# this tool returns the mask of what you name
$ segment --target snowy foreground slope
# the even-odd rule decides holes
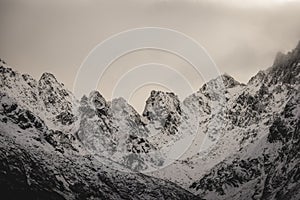
[[[78,100],[51,74],[45,72],[38,81],[28,75],[18,73],[1,61],[0,72],[0,189],[3,194],[10,195],[12,199],[20,197],[35,199],[281,199],[300,199],[300,91],[300,42],[297,47],[286,55],[279,53],[276,58],[272,67],[255,75],[247,84],[242,84],[225,74],[203,85],[199,90],[181,102],[175,94],[156,91],[151,92],[142,115],[138,113],[122,98],[106,101],[99,92],[94,91]]]
[[[9,122],[5,123],[1,122],[0,145],[0,170],[0,177],[1,195],[7,199],[198,199],[193,195],[184,190],[172,183],[147,176],[142,174],[121,172],[110,168],[91,156],[78,154],[76,151],[61,152],[57,151],[41,132],[37,131],[33,128],[23,129],[21,124],[30,124],[23,115],[19,115],[19,123],[21,126],[16,127],[14,123]],[[68,139],[61,146],[68,146]]]

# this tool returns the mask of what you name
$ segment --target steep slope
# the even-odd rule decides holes
[[[196,189],[194,190],[206,199],[282,199],[299,199],[300,195],[300,156],[299,152],[300,142],[299,138],[300,122],[300,94],[299,90],[286,104],[282,112],[274,120],[269,129],[269,133],[262,138],[258,143],[251,145],[234,155],[223,161],[214,167],[198,181],[194,182],[190,187]]]
[[[243,108],[247,107],[247,112],[242,113],[238,112],[238,116],[230,118],[233,125],[244,127],[244,128],[251,127],[251,132],[240,132],[241,137],[239,141],[243,145],[238,151],[231,155],[226,157],[219,163],[202,176],[201,178],[190,185],[190,188],[206,199],[300,199],[299,158],[299,149],[300,101],[299,90],[300,54],[299,45],[295,49],[287,54],[278,54],[272,67],[265,71],[261,71],[249,81],[247,88],[237,99],[237,106],[241,105]]]
[[[193,195],[187,192],[175,185],[158,179],[148,177],[144,175],[121,172],[111,169],[89,155],[84,156],[79,154],[67,155],[56,152],[49,147],[49,149],[45,148],[40,142],[31,140],[27,137],[23,137],[27,142],[19,141],[20,139],[11,138],[13,136],[20,137],[20,135],[32,136],[32,130],[26,131],[13,126],[9,127],[5,124],[5,127],[9,130],[3,130],[3,125],[1,122],[1,140],[0,157],[1,161],[0,168],[0,176],[1,194],[12,199],[88,199],[196,199]],[[15,131],[16,135],[11,133]]]
[[[18,100],[19,104],[30,110],[34,113],[40,116],[45,122],[49,126],[57,127],[66,128],[73,123],[76,119],[76,114],[72,112],[76,106],[77,102],[72,93],[67,90],[63,88],[63,84],[59,83],[53,75],[49,73],[44,73],[38,82],[29,75],[25,74],[21,74],[15,71],[10,68],[6,64],[2,62],[0,68],[0,86],[2,92],[8,94]]]
[[[131,173],[122,171],[118,171],[104,164],[105,158],[93,155],[80,146],[81,144],[76,138],[57,130],[53,130],[48,127],[42,119],[26,108],[19,105],[17,101],[6,94],[1,93],[0,116],[0,190],[1,194],[10,199],[115,199],[198,199],[190,193],[172,183],[154,178],[138,173]]]
[[[272,67],[265,71],[261,71],[249,81],[248,85],[240,84],[228,75],[224,75],[220,77],[223,81],[225,89],[223,93],[218,93],[213,87],[207,88],[207,85],[213,84],[214,80],[206,84],[196,93],[184,100],[183,104],[190,108],[192,115],[198,117],[199,123],[198,134],[206,135],[207,138],[215,142],[208,148],[201,148],[197,150],[189,151],[187,157],[179,159],[165,169],[151,173],[151,175],[173,181],[181,185],[186,188],[190,188],[192,192],[198,193],[197,188],[201,191],[201,187],[207,188],[202,185],[198,186],[195,182],[199,181],[213,170],[214,166],[224,162],[236,154],[243,156],[241,152],[246,151],[254,145],[258,145],[263,140],[267,137],[270,128],[275,121],[278,114],[284,111],[287,101],[295,96],[299,88],[299,71],[300,67],[299,60],[299,44],[295,49],[286,55],[280,54],[280,58],[277,57]],[[211,115],[213,106],[220,105],[220,112],[215,115]],[[202,140],[197,140],[193,143],[201,147]],[[222,104],[218,97],[222,97],[226,100]],[[219,179],[217,173],[210,181],[214,179]],[[215,117],[217,123],[213,123],[213,116]],[[222,171],[217,168],[218,174]],[[173,174],[179,174],[174,177]],[[218,197],[210,197],[213,199]],[[205,181],[204,185],[208,184]],[[216,192],[215,190],[210,193]]]
[[[152,166],[159,165],[161,155],[155,152],[155,148],[147,139],[148,132],[146,130],[142,122],[138,113],[123,99],[115,99],[111,102],[107,102],[98,91],[92,91],[88,98],[84,96],[81,100],[79,110],[79,125],[75,135],[83,145],[90,153],[103,156],[117,163],[116,167],[122,165],[134,171],[146,170]]]
[[[14,191],[37,198],[62,199],[102,198],[113,199],[149,199],[160,198],[181,199],[195,198],[190,193],[169,182],[174,182],[204,199],[299,199],[299,128],[300,42],[294,50],[286,54],[278,53],[273,66],[251,78],[247,85],[239,83],[227,74],[218,77],[204,84],[199,90],[181,102],[175,94],[157,91],[152,91],[141,116],[122,98],[115,99],[110,102],[106,101],[99,92],[93,91],[79,101],[51,74],[45,72],[38,82],[29,76],[14,71],[1,60],[0,73],[0,119],[1,135],[0,157],[2,162],[0,178],[2,189],[7,193]],[[135,171],[141,171],[156,178],[152,178]],[[68,165],[73,169],[69,172]]]
[[[184,107],[187,113],[186,122],[195,135],[192,143],[181,158],[176,160],[169,166],[162,170],[151,173],[151,175],[164,178],[175,182],[187,188],[191,182],[199,177],[207,170],[223,159],[223,156],[228,155],[235,151],[239,148],[237,139],[239,130],[235,128],[232,134],[224,134],[230,127],[227,117],[226,109],[234,104],[234,99],[238,97],[240,92],[245,89],[245,85],[239,83],[229,76],[225,74],[203,85],[203,87],[197,92],[186,98],[183,102]],[[174,172],[178,176],[173,176]]]
[[[143,114],[146,129],[148,130],[151,142],[157,149],[168,148],[166,147],[174,145],[174,142],[179,139],[179,128],[181,124],[182,120],[182,111],[181,104],[177,96],[173,93],[157,91],[152,91],[149,98],[147,99],[145,108]]]
[[[116,99],[112,102],[108,102],[102,97],[100,93],[95,91],[90,93],[89,98],[83,97],[81,101],[76,100],[72,93],[64,88],[63,84],[58,82],[52,73],[43,73],[38,82],[29,75],[18,73],[1,61],[0,72],[0,83],[1,91],[16,100],[17,104],[32,112],[41,118],[47,126],[54,130],[62,132],[69,137],[75,137],[84,148],[93,154],[100,154],[135,171],[149,169],[151,166],[156,167],[161,165],[162,159],[160,153],[155,152],[155,147],[146,140],[149,133],[145,128],[140,116],[126,101],[120,99]],[[145,154],[153,150],[151,156]],[[116,167],[120,166],[117,163]]]

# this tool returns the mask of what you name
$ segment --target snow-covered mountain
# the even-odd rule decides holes
[[[153,176],[160,177],[177,183],[203,198],[208,199],[300,199],[299,158],[299,137],[300,109],[299,105],[300,77],[300,42],[294,50],[286,54],[278,54],[272,67],[264,71],[261,71],[249,81],[247,85],[239,84],[227,75],[222,77],[226,88],[225,93],[226,101],[220,116],[222,126],[217,129],[220,136],[216,143],[210,147],[208,151],[203,151],[185,159],[177,161],[165,169],[152,173]],[[202,116],[205,108],[209,114],[210,104],[205,97],[205,84],[198,92],[187,98],[185,103],[192,105]],[[199,132],[206,132],[211,120],[204,119],[200,123]]]
[[[113,160],[109,160],[105,153],[110,153],[121,142],[121,138],[115,135],[119,129],[115,124],[109,105],[98,92],[92,92],[88,97],[84,97],[78,102],[70,92],[64,89],[62,84],[58,83],[54,76],[47,73],[43,74],[40,80],[36,81],[28,75],[23,75],[13,70],[1,61],[0,71],[1,73],[0,114],[0,187],[1,195],[7,199],[198,199],[197,197],[173,183],[145,175],[137,172],[133,173],[120,164],[117,171],[112,165],[118,165]],[[125,133],[133,140],[127,143],[129,149],[136,149],[140,147],[144,149],[153,147],[147,145],[147,141],[141,141],[143,137],[135,138],[134,133]],[[126,104],[121,100],[120,112],[125,111]],[[134,119],[125,119],[130,115],[124,114],[123,123]],[[103,150],[111,146],[112,149]],[[133,107],[127,107],[130,111]]]
[[[278,53],[272,67],[255,75],[247,84],[240,83],[227,74],[217,77],[205,84],[196,92],[181,102],[174,93],[156,91],[152,91],[146,103],[142,116],[122,98],[106,101],[98,91],[94,91],[78,100],[50,73],[44,73],[38,82],[29,75],[18,73],[1,61],[0,72],[0,119],[1,135],[0,156],[1,160],[0,171],[0,182],[2,190],[7,193],[17,191],[16,195],[28,195],[33,198],[60,199],[206,199],[300,199],[299,125],[300,111],[299,103],[300,67],[300,42],[294,50],[286,54]]]
[[[237,134],[237,140],[239,149],[225,157],[212,168],[208,170],[203,174],[189,186],[193,191],[206,199],[300,199],[300,159],[299,149],[300,147],[300,91],[300,42],[297,47],[292,51],[286,54],[279,53],[276,58],[272,67],[264,71],[259,72],[256,76],[252,78],[238,96],[227,112],[228,118],[231,122],[230,128],[225,132],[224,137],[229,134],[233,135],[237,126],[243,128]]]

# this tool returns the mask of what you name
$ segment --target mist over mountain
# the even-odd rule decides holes
[[[0,73],[0,191],[11,199],[198,199],[300,199],[300,193],[300,58],[300,42],[295,49],[286,54],[278,53],[272,66],[264,71],[260,71],[245,84],[239,82],[229,75],[225,74],[206,83],[196,92],[181,102],[173,92],[152,91],[146,102],[145,110],[140,114],[121,97],[108,102],[97,90],[77,100],[51,73],[44,73],[37,81],[29,75],[17,72],[1,60]]]

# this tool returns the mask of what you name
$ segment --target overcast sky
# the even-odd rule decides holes
[[[246,82],[261,69],[265,69],[272,64],[276,52],[281,51],[285,52],[295,47],[300,38],[300,1],[294,0],[209,0],[135,0],[81,0],[77,1],[71,0],[0,0],[0,57],[16,70],[33,75],[37,80],[44,71],[53,73],[59,81],[64,83],[68,89],[72,90],[76,72],[87,55],[96,45],[112,35],[128,29],[151,26],[173,29],[181,32],[195,39],[205,48],[221,71],[229,74],[239,81]],[[162,63],[170,65],[184,72],[188,69],[188,64],[175,56],[167,53],[150,50],[144,50],[123,57],[111,65],[111,72],[99,85],[100,92],[108,99],[112,86],[124,72],[137,65],[150,62]],[[157,84],[138,89],[129,101],[141,112],[146,97],[151,89],[165,89]],[[203,80],[192,80],[193,87],[200,88]]]

